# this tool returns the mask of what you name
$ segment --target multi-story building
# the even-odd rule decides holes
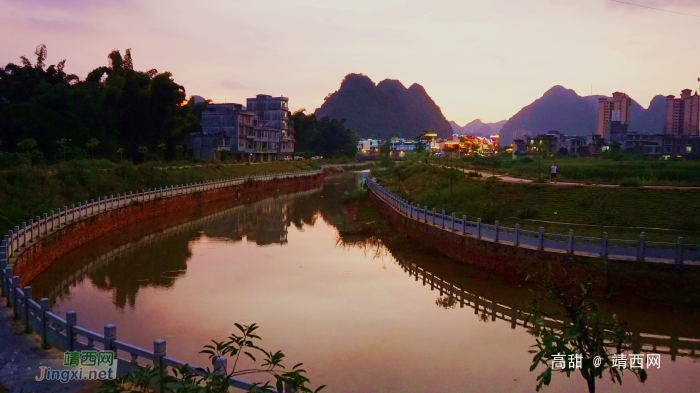
[[[627,94],[619,92],[614,92],[611,100],[604,97],[599,98],[598,103],[598,120],[597,124],[596,135],[603,137],[607,142],[623,142],[628,131],[631,115],[631,106],[632,100]]]
[[[224,152],[238,160],[251,161],[271,161],[281,159],[294,150],[293,128],[290,123],[287,115],[288,98],[258,95],[256,99],[249,99],[248,103],[251,108],[247,108],[239,104],[208,104],[202,113],[202,132],[190,135],[187,142],[188,154],[193,157],[209,160],[216,159],[220,152]],[[271,98],[269,105],[264,98]],[[265,120],[259,120],[261,115]],[[274,111],[275,106],[280,109]]]
[[[681,92],[681,97],[676,99],[674,95],[670,95],[666,97],[666,106],[664,134],[669,135],[700,135],[700,97],[696,91],[694,95],[691,95],[692,91],[690,89],[686,89]]]
[[[264,127],[268,130],[278,132],[280,136],[278,144],[276,147],[277,151],[282,154],[286,153],[290,153],[294,151],[294,134],[293,127],[288,115],[289,112],[288,97],[274,97],[267,95],[260,94],[253,98],[247,98],[247,109],[256,114],[260,125]]]

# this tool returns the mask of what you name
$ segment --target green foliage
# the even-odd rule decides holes
[[[23,140],[18,143],[17,142],[17,146],[21,148],[23,150],[28,151],[33,149],[37,147],[37,143],[35,139],[33,138],[29,138]]]
[[[454,181],[452,185],[442,174],[446,169],[416,161],[407,161],[391,170],[373,170],[372,175],[391,191],[415,203],[451,213],[455,212],[459,218],[465,214],[471,221],[481,217],[484,222],[499,220],[502,225],[512,227],[518,222],[525,230],[537,230],[543,223],[519,221],[529,219],[549,221],[545,226],[545,230],[550,233],[568,234],[569,229],[574,229],[577,235],[601,237],[603,231],[607,232],[610,238],[635,240],[643,230],[648,241],[675,242],[680,235],[689,244],[700,243],[700,235],[692,225],[686,225],[689,218],[700,215],[700,193],[678,190],[652,190],[636,187],[568,187],[543,184],[516,184],[488,179],[473,178],[465,176]],[[651,228],[666,228],[680,231],[656,230]],[[608,160],[595,160],[604,163]]]
[[[307,115],[302,111],[297,111],[291,117],[296,134],[297,151],[311,151],[316,155],[320,155],[326,157],[332,157],[338,155],[344,155],[350,157],[355,157],[357,150],[357,146],[358,136],[351,130],[344,128],[344,120],[332,120],[326,117],[317,120],[314,114]]]
[[[243,325],[235,323],[237,330],[227,340],[221,341],[212,340],[212,344],[206,345],[200,353],[207,355],[212,364],[217,364],[213,370],[208,368],[200,375],[195,374],[190,366],[186,364],[173,370],[172,376],[160,368],[140,367],[131,373],[102,383],[99,389],[99,393],[112,393],[136,391],[143,392],[155,392],[157,386],[162,391],[181,393],[227,393],[231,387],[230,379],[245,375],[264,374],[274,379],[274,386],[269,383],[254,383],[249,392],[269,392],[275,389],[279,392],[287,391],[302,393],[315,393],[323,389],[325,384],[313,391],[307,387],[309,381],[301,363],[295,365],[287,372],[283,363],[285,356],[281,351],[267,351],[258,346],[261,339],[256,332],[258,328],[257,324]],[[238,364],[242,354],[257,364],[256,356],[262,355],[260,365],[255,368],[238,369]],[[216,360],[227,357],[234,362],[231,367],[227,363],[225,367]]]
[[[65,59],[54,65],[46,66],[47,49],[41,44],[35,52],[36,58],[35,65],[23,56],[21,65],[11,63],[0,69],[0,126],[6,146],[14,147],[21,141],[33,138],[40,150],[46,152],[48,157],[63,157],[55,153],[63,150],[67,145],[55,144],[56,140],[75,141],[76,146],[85,146],[93,137],[101,142],[99,146],[87,147],[96,154],[112,152],[118,146],[124,147],[126,157],[137,157],[137,146],[146,145],[154,148],[159,141],[164,141],[169,146],[181,143],[188,132],[196,128],[197,119],[191,113],[191,107],[182,104],[185,100],[185,89],[174,82],[169,72],[159,73],[155,70],[143,72],[134,70],[130,49],[122,56],[119,51],[112,51],[108,56],[109,65],[96,68],[81,81],[77,76],[64,72]],[[167,151],[168,158],[173,154]]]
[[[556,371],[570,377],[572,373],[579,372],[586,382],[589,392],[595,393],[595,379],[600,379],[606,371],[614,383],[622,384],[621,375],[624,370],[613,367],[613,354],[640,353],[640,347],[632,347],[632,336],[625,323],[619,322],[614,316],[607,318],[601,314],[599,304],[590,298],[593,281],[583,282],[570,278],[563,269],[555,273],[551,265],[549,270],[538,276],[534,276],[529,280],[534,281],[538,292],[529,305],[529,310],[532,314],[527,318],[525,323],[531,323],[530,332],[536,336],[536,343],[530,352],[534,354],[530,371],[534,371],[542,365],[544,369],[537,378],[536,391],[540,390],[551,383],[553,372],[553,361],[555,356],[563,356],[565,361],[565,369]],[[628,371],[634,373],[641,383],[646,380],[648,374],[641,368],[632,368]],[[547,318],[568,321],[563,326],[555,328],[546,326]],[[580,356],[581,363],[579,368],[569,362],[571,355]],[[555,312],[545,311],[547,305],[553,306]],[[596,365],[593,359],[599,359],[600,364]]]

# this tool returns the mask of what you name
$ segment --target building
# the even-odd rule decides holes
[[[700,114],[700,97],[696,91],[694,95],[691,95],[692,91],[690,89],[686,89],[681,92],[681,98],[676,98],[672,95],[666,96],[666,105],[664,135],[700,135],[700,126],[699,122]]]
[[[631,115],[631,105],[632,101],[630,97],[624,93],[618,92],[614,92],[611,100],[604,97],[599,98],[598,103],[598,120],[597,124],[596,135],[603,137],[609,142],[623,142],[628,131]]]
[[[275,97],[260,94],[253,98],[247,98],[247,109],[255,113],[257,116],[259,124],[266,129],[268,133],[272,131],[279,133],[278,145],[275,147],[279,153],[290,153],[294,151],[294,135],[293,126],[288,115],[289,111],[288,98],[283,96]]]
[[[288,97],[272,97],[264,95],[259,95],[254,99],[248,99],[249,109],[239,104],[232,103],[220,104],[208,104],[202,113],[202,132],[191,134],[187,139],[187,154],[192,157],[208,160],[217,160],[223,153],[237,160],[246,161],[272,161],[282,159],[294,150],[294,142],[293,129],[288,117]]]

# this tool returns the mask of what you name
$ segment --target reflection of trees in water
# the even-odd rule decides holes
[[[457,301],[454,297],[450,296],[442,296],[435,300],[436,305],[440,308],[448,309],[452,309],[456,308],[457,302]]]
[[[136,296],[141,288],[171,288],[177,279],[185,275],[187,267],[187,262],[191,256],[190,241],[200,236],[198,229],[192,229],[144,247],[137,252],[121,257],[90,272],[89,277],[94,286],[101,290],[113,292],[113,303],[122,310],[127,304],[134,308]]]

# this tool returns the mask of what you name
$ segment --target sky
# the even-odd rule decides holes
[[[679,95],[682,88],[698,89],[700,74],[700,0],[624,0],[646,6],[699,16],[695,17],[617,3],[610,0],[303,0],[210,0],[206,1],[150,0],[4,0],[0,1],[0,64],[19,63],[22,54],[32,59],[34,48],[41,43],[48,45],[48,65],[67,58],[66,71],[84,78],[92,69],[107,64],[107,54],[114,49],[131,49],[136,70],[172,71],[175,81],[185,87],[188,95],[199,95],[217,102],[242,102],[258,93],[289,97],[291,109],[315,110],[329,93],[336,91],[346,73],[364,73],[376,83],[384,79],[399,79],[406,87],[419,82],[441,108],[446,118],[462,125],[477,118],[489,123],[507,119],[556,84],[575,90],[580,96],[624,91],[646,108],[654,95]]]

